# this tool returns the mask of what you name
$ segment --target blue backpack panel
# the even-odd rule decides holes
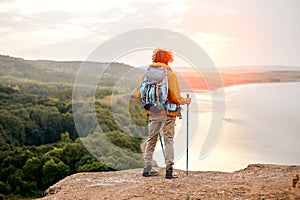
[[[150,111],[151,112],[156,113],[162,111],[160,110],[165,110],[168,94],[168,72],[166,68],[164,67],[155,67],[149,66],[146,71],[145,77],[140,88],[141,98],[142,104],[145,109]]]

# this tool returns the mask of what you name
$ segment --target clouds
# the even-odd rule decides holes
[[[270,65],[296,65],[300,66],[300,60],[295,53],[300,51],[300,15],[300,2],[296,0],[291,0],[287,1],[281,0],[266,0],[262,1],[252,0],[243,0],[245,1],[231,0],[224,1],[216,0],[212,1],[189,1],[189,12],[183,16],[181,26],[185,28],[185,33],[194,38],[198,38],[198,42],[204,46],[213,46],[210,55],[218,65],[247,65],[251,64]],[[217,35],[227,38],[231,38],[235,41],[222,41],[212,44],[205,43],[205,38],[193,37],[196,33]]]
[[[66,49],[70,48],[66,44],[74,46],[78,49],[78,53],[68,54],[65,55],[65,59],[84,59],[83,56],[76,57],[80,52],[85,56],[87,47],[94,46],[101,43],[106,39],[122,32],[143,27],[159,27],[163,28],[168,26],[167,16],[164,16],[161,8],[167,3],[147,2],[139,3],[135,1],[118,1],[114,0],[102,2],[90,0],[83,3],[80,1],[56,1],[45,1],[29,0],[27,1],[16,1],[0,5],[3,8],[0,12],[0,25],[1,47],[5,46],[5,49],[1,49],[2,53],[13,55],[19,55],[33,57],[37,57],[36,48],[42,51],[37,53],[43,57],[53,59],[63,57],[63,52],[59,52],[59,56],[52,50],[50,55],[48,48],[58,46],[54,49]],[[85,39],[86,44],[82,43]]]
[[[136,29],[151,27],[152,28],[162,28],[177,31],[190,37],[205,48],[218,65],[257,64],[300,64],[299,59],[292,52],[299,52],[299,22],[300,16],[299,12],[300,4],[297,0],[289,0],[289,5],[283,0],[270,1],[248,0],[243,1],[233,0],[202,0],[198,1],[190,0],[162,0],[144,1],[130,0],[124,1],[112,0],[108,1],[90,0],[85,1],[77,0],[46,0],[42,1],[36,0],[17,0],[13,1],[8,0],[0,2],[0,53],[28,58],[67,59],[83,60],[87,54],[103,41],[120,33]],[[64,54],[63,49],[67,50],[71,47],[75,49],[72,54],[68,53]],[[284,55],[280,48],[290,51],[290,55]],[[279,47],[275,51],[270,46],[275,44]],[[54,50],[49,51],[49,48],[59,49],[59,54]]]

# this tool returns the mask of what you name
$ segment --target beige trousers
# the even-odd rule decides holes
[[[164,115],[151,115],[149,116],[148,127],[149,135],[147,141],[145,152],[144,156],[145,166],[150,165],[151,165],[152,161],[153,154],[158,138],[158,133],[160,132],[163,137],[164,141],[165,155],[165,163],[167,168],[173,167],[174,163],[174,144],[173,140],[175,131],[175,123],[176,117]]]

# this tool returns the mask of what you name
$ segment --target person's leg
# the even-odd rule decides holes
[[[176,117],[168,116],[165,124],[163,128],[164,142],[165,147],[165,151],[166,157],[165,156],[166,172],[166,178],[173,178],[172,172],[174,163],[174,141],[175,127],[175,123]]]
[[[149,135],[147,140],[147,144],[146,144],[144,160],[145,162],[145,166],[143,174],[145,176],[149,175],[149,173],[152,168],[152,159],[155,147],[156,147],[157,140],[158,138],[158,134],[161,130],[164,124],[166,119],[166,115],[151,115],[149,116],[148,127]]]
[[[145,158],[146,147],[148,138],[144,138],[140,146],[140,148],[142,152],[143,158]],[[153,166],[157,166],[157,164],[156,159],[155,161],[152,157],[151,165]]]
[[[165,163],[167,168],[172,167],[174,163],[174,140],[173,142],[175,131],[175,123],[176,117],[168,116],[165,124],[163,128],[163,132],[165,149],[166,158],[165,159]]]

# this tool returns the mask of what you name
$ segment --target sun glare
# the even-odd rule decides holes
[[[223,58],[225,54],[226,49],[228,46],[226,47],[227,44],[237,41],[233,38],[226,37],[224,36],[207,33],[197,32],[190,37],[196,42],[203,48],[216,64],[221,62],[221,61],[225,59]]]

